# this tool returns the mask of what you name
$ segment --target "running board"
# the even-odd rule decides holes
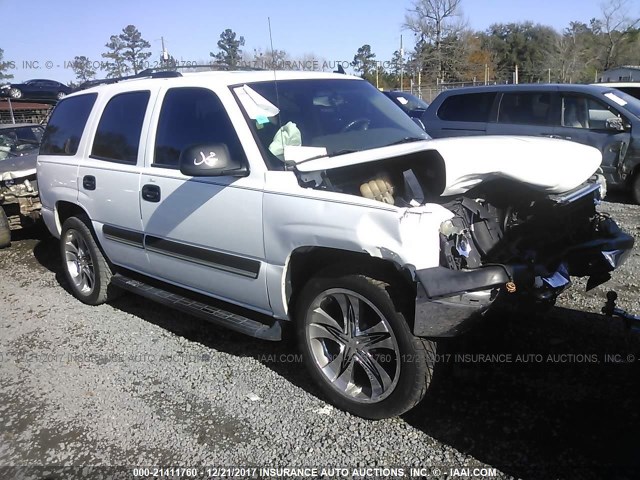
[[[214,307],[210,305],[142,282],[125,276],[121,274],[116,274],[111,278],[111,283],[118,287],[183,312],[208,321],[220,326],[254,337],[270,341],[280,341],[282,336],[280,323],[276,318],[271,326],[243,316]]]

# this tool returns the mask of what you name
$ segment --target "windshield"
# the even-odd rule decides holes
[[[640,100],[620,90],[616,89],[608,92],[603,95],[613,101],[632,114],[639,118],[640,118]]]
[[[428,108],[428,104],[421,99],[412,94],[401,92],[390,92],[390,95],[395,98],[397,102],[401,104],[405,109],[410,111],[417,110],[425,110]]]
[[[14,157],[36,152],[39,147],[43,132],[43,127],[36,125],[32,126],[26,126],[6,128],[0,128],[0,161],[7,158]]]
[[[233,88],[234,92],[249,119],[250,126],[269,157],[267,164],[274,167],[274,157],[281,162],[284,158],[284,147],[297,147],[297,160],[326,155],[330,156],[376,148],[399,143],[428,139],[428,135],[389,99],[367,82],[350,79],[314,79],[310,80],[285,80],[277,82],[277,94],[274,81],[253,83]]]

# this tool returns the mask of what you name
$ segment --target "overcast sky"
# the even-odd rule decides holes
[[[73,79],[73,72],[64,66],[77,55],[84,55],[93,60],[100,60],[110,35],[117,34],[128,24],[134,24],[151,44],[153,55],[150,60],[158,60],[161,48],[160,38],[164,36],[167,48],[175,58],[185,61],[210,61],[209,52],[217,50],[216,43],[222,30],[230,28],[246,38],[246,49],[267,48],[269,44],[267,17],[271,17],[274,47],[296,56],[311,52],[330,61],[351,61],[358,47],[368,42],[379,60],[388,60],[399,45],[402,34],[406,51],[413,45],[413,35],[402,27],[406,9],[412,1],[350,0],[294,1],[276,0],[262,1],[222,0],[155,0],[151,1],[119,0],[94,1],[86,0],[30,0],[0,0],[0,10],[3,19],[0,29],[0,48],[4,49],[5,60],[15,61],[14,82],[35,78],[49,78],[67,82]],[[462,10],[472,29],[483,30],[493,23],[527,20],[552,26],[560,32],[572,20],[587,22],[592,18],[600,16],[600,0],[462,0]],[[630,0],[630,15],[640,15],[640,0]],[[27,61],[38,61],[39,69],[24,68]]]

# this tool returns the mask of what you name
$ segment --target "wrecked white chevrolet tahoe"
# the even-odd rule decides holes
[[[590,287],[605,281],[631,250],[634,239],[620,230],[614,221],[596,210],[600,187],[592,179],[602,159],[597,149],[561,140],[520,137],[475,137],[432,140],[390,100],[364,80],[337,74],[301,72],[214,72],[181,75],[175,72],[145,72],[134,79],[115,80],[72,95],[59,102],[49,121],[37,163],[45,223],[60,240],[64,274],[75,296],[87,304],[100,304],[124,289],[235,330],[264,339],[280,340],[284,324],[292,324],[310,375],[333,404],[363,417],[380,418],[404,413],[422,399],[430,383],[438,338],[457,335],[499,302],[551,304],[569,284],[571,276],[588,276]]]

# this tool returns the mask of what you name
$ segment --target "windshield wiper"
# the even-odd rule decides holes
[[[386,145],[384,146],[390,146],[419,141],[427,140],[427,138],[419,137],[404,137],[404,138]]]

